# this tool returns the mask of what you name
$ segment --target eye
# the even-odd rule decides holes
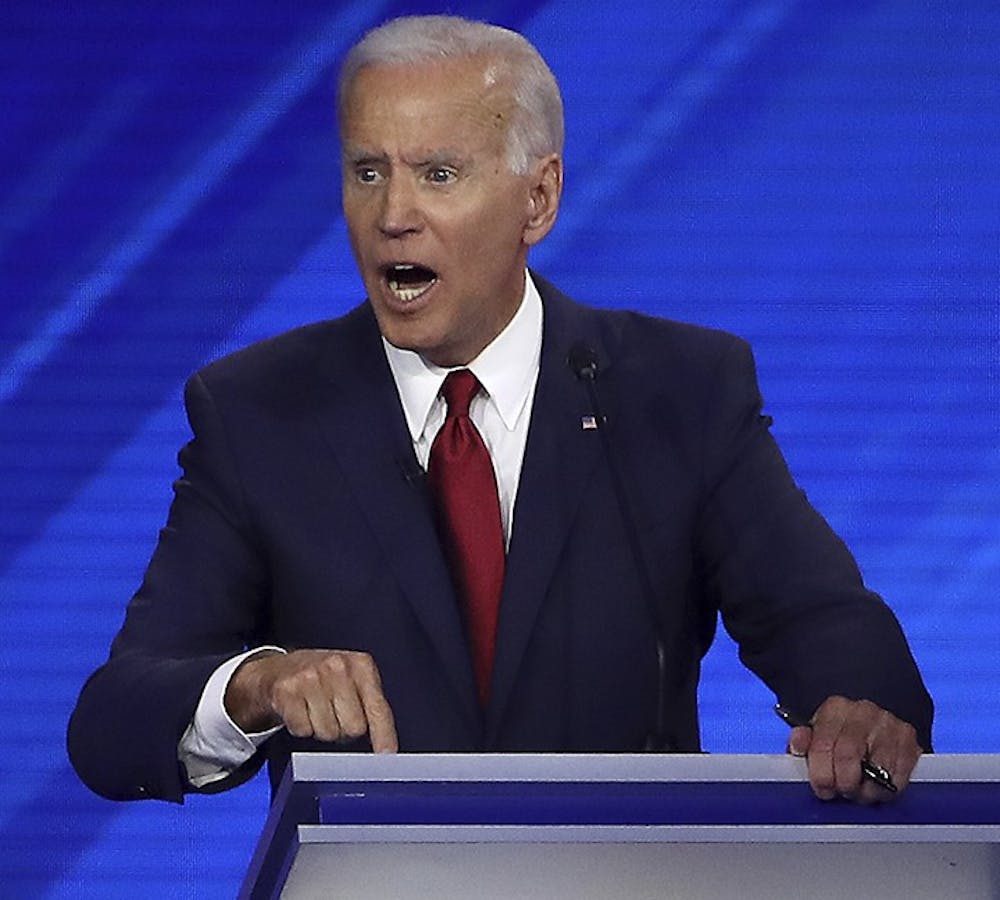
[[[427,173],[427,180],[434,184],[449,184],[453,182],[457,179],[457,173],[453,168],[445,166],[436,166],[429,169]]]
[[[355,176],[358,182],[365,184],[372,184],[377,182],[380,176],[377,170],[371,166],[360,166],[355,169]]]

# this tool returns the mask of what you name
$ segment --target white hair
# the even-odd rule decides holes
[[[398,17],[368,32],[348,53],[341,68],[338,83],[338,112],[342,123],[346,91],[362,67],[381,65],[408,65],[484,56],[490,63],[490,75],[508,87],[515,107],[508,133],[508,164],[515,174],[526,174],[531,163],[552,153],[562,154],[564,138],[563,105],[555,77],[535,47],[522,35],[499,26],[454,16],[434,15]]]

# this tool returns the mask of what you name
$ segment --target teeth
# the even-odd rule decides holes
[[[398,299],[403,302],[409,302],[419,297],[435,283],[437,279],[432,278],[426,282],[414,284],[408,283],[401,285],[399,275],[412,272],[419,267],[412,264],[396,264],[388,271],[386,278],[389,288]]]
[[[403,302],[408,302],[413,300],[421,295],[431,286],[430,283],[417,287],[399,287],[395,281],[390,281],[389,286],[396,297]]]

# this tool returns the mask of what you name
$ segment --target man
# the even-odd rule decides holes
[[[930,749],[931,704],[894,616],[863,584],[849,553],[796,488],[768,431],[747,346],[729,335],[632,314],[579,307],[526,268],[529,251],[555,223],[562,186],[562,108],[555,80],[533,47],[513,32],[449,17],[398,19],[369,34],[345,60],[338,96],[345,218],[369,301],[341,319],[300,328],[214,363],[190,379],[185,397],[193,430],[166,528],[107,663],[87,681],[69,726],[70,755],[83,780],[104,796],[182,798],[184,791],[224,789],[250,776],[266,757],[276,779],[292,750],[459,751],[633,751],[650,741],[675,750],[698,749],[695,686],[720,611],[747,664],[812,726],[793,729],[790,747],[805,756],[816,795],[879,802],[889,793],[862,773],[863,760],[884,768],[903,789],[922,749]],[[487,493],[453,493],[486,478]]]

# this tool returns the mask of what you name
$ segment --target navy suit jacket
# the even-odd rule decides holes
[[[829,694],[866,697],[916,725],[922,746],[930,748],[931,704],[897,622],[883,602],[865,589],[851,555],[794,484],[763,415],[749,346],[731,335],[632,313],[582,308],[537,278],[545,309],[542,357],[509,549],[489,707],[479,708],[458,605],[373,314],[366,304],[338,320],[306,326],[217,361],[191,378],[185,396],[194,436],[178,457],[182,467],[167,525],[107,662],[85,685],[69,728],[70,755],[84,782],[105,796],[181,798],[188,787],[176,759],[176,747],[211,671],[247,645],[365,650],[374,656],[395,716],[401,751],[635,751],[653,728],[658,699],[657,627],[668,649],[667,731],[676,750],[699,749],[696,696],[700,659],[711,642],[719,610],[745,661],[789,707],[809,714]],[[566,363],[568,350],[579,341],[594,349],[600,366],[597,388],[630,510],[620,509],[600,435],[582,424],[594,411],[583,384]],[[245,778],[267,757],[275,779],[294,749],[359,749],[298,740],[281,731],[245,768],[215,789]],[[626,532],[625,514],[634,519],[661,618],[654,623]]]

